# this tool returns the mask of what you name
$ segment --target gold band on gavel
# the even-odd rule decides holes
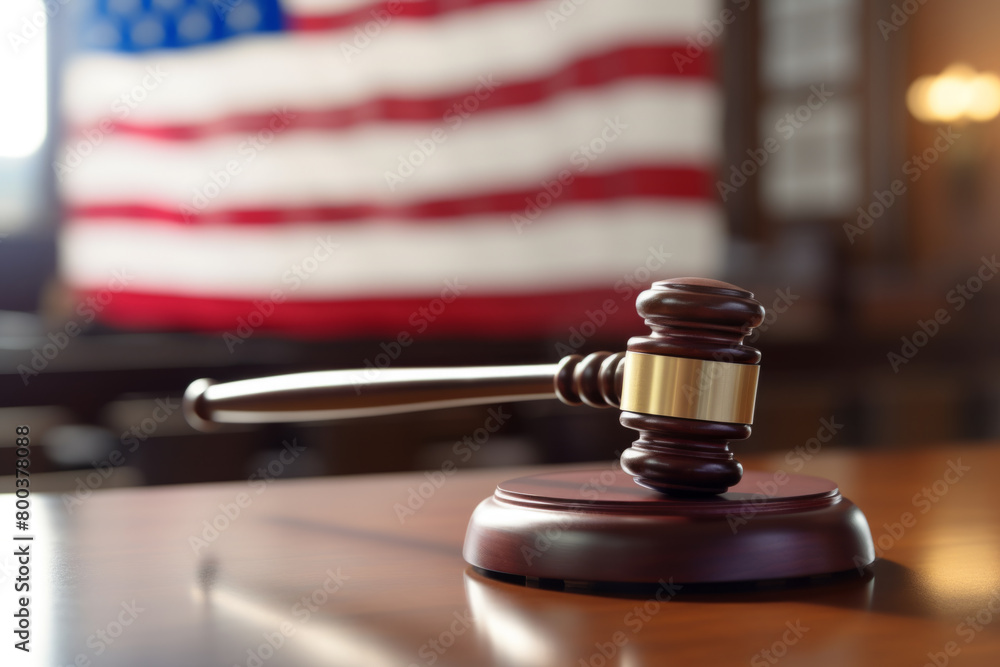
[[[752,424],[759,366],[630,352],[626,352],[621,410],[646,414],[700,420],[745,424]]]

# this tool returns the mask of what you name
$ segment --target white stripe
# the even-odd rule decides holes
[[[382,3],[377,0],[281,0],[282,9],[290,14],[299,15],[317,15],[340,14]],[[411,4],[421,2],[421,0],[394,0],[400,4]]]
[[[631,81],[604,90],[580,92],[543,107],[515,108],[499,113],[474,113],[456,129],[448,123],[370,125],[348,133],[293,131],[276,134],[270,143],[248,141],[248,135],[223,136],[196,142],[162,142],[115,134],[107,136],[65,176],[63,193],[72,204],[129,202],[154,200],[168,206],[208,211],[232,207],[303,205],[326,203],[389,202],[400,203],[474,192],[491,192],[514,187],[535,188],[562,170],[592,173],[651,163],[709,167],[719,150],[718,92],[710,84],[694,82],[659,83]],[[405,173],[400,161],[420,165],[401,183],[387,179],[386,172]],[[58,161],[71,167],[78,162],[64,150]],[[441,127],[444,142],[435,142],[432,133]],[[89,149],[88,139],[77,144]]]
[[[104,119],[144,124],[195,123],[239,113],[260,113],[278,105],[312,110],[351,105],[386,95],[423,96],[461,92],[475,86],[479,77],[491,75],[506,83],[547,74],[582,56],[636,41],[680,41],[699,32],[712,4],[691,0],[664,2],[660,0],[588,0],[552,30],[545,12],[559,6],[559,2],[503,4],[447,14],[435,21],[393,21],[366,44],[351,30],[322,34],[271,34],[231,40],[220,45],[137,55],[91,54],[77,57],[69,64],[64,79],[63,103],[65,116],[75,125],[94,126]]]
[[[506,214],[471,217],[457,225],[446,222],[331,225],[294,225],[279,227],[191,227],[113,222],[68,225],[62,234],[61,271],[72,286],[84,289],[106,289],[115,270],[129,276],[128,290],[200,296],[261,298],[280,288],[288,299],[425,295],[438,293],[447,278],[469,285],[465,295],[528,293],[559,289],[609,288],[628,275],[642,282],[677,275],[716,275],[721,268],[725,232],[720,211],[710,204],[657,204],[635,201],[554,209],[519,232]],[[294,267],[314,271],[295,288]],[[339,245],[325,261],[320,238]],[[661,261],[654,250],[672,255]]]

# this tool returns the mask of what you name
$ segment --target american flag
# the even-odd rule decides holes
[[[66,132],[55,165],[67,216],[61,237],[61,271],[66,282],[84,297],[107,290],[110,280],[126,283],[101,310],[103,321],[122,328],[227,331],[256,312],[252,325],[281,333],[330,337],[391,336],[422,321],[429,336],[558,336],[599,310],[608,315],[609,327],[636,327],[632,298],[640,287],[660,277],[719,274],[726,232],[711,180],[721,148],[721,102],[704,26],[721,8],[699,0],[183,0],[79,0],[72,26],[80,42],[63,71],[62,100]]]

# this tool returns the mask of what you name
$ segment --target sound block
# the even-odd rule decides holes
[[[869,527],[861,510],[841,495],[833,481],[811,476],[749,472],[725,494],[705,497],[671,497],[638,485],[622,470],[601,469],[545,473],[505,481],[472,513],[462,555],[470,565],[499,574],[588,583],[655,583],[661,580],[682,583],[734,582],[807,577],[864,568],[874,562],[875,552]]]

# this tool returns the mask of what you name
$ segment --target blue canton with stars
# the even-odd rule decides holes
[[[217,42],[248,33],[278,32],[283,28],[284,22],[278,0],[90,0],[78,15],[79,21],[76,27],[80,47],[86,49],[125,52],[141,52],[162,49],[175,49]]]

